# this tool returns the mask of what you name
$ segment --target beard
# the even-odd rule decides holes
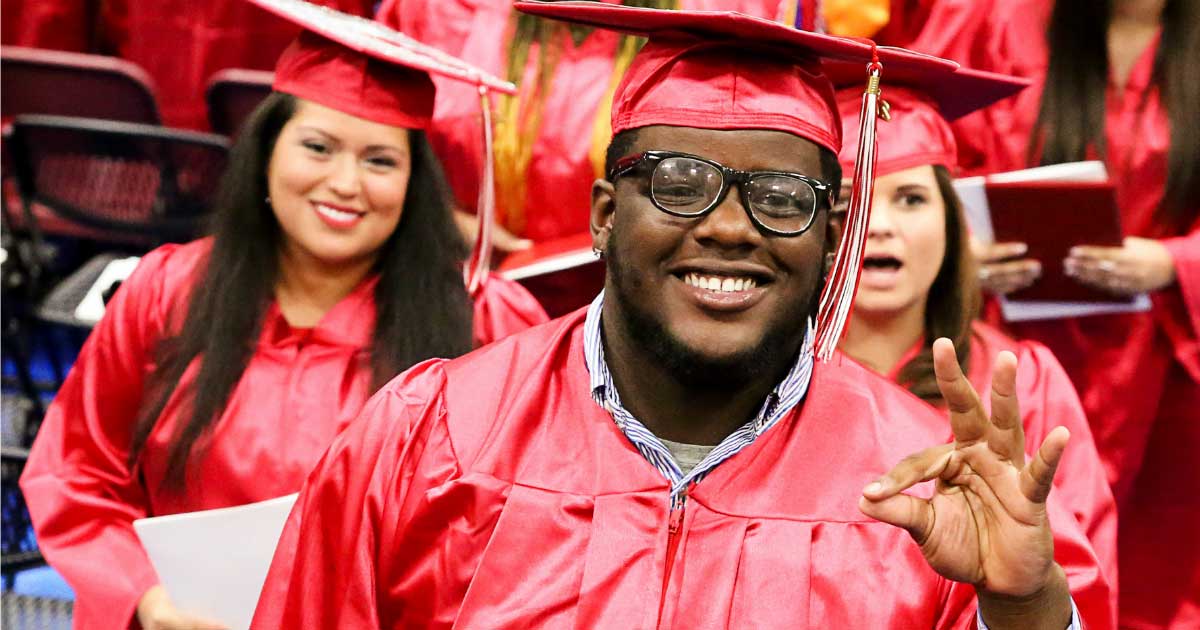
[[[808,302],[797,302],[770,322],[758,343],[733,354],[714,356],[690,346],[671,333],[659,315],[646,304],[639,304],[636,296],[643,284],[636,270],[624,263],[620,241],[614,229],[605,252],[612,291],[605,297],[616,301],[624,320],[613,323],[636,344],[646,351],[682,384],[689,387],[716,389],[739,389],[754,381],[767,376],[781,378],[791,366],[803,340],[807,319],[815,314],[820,292],[820,285]]]

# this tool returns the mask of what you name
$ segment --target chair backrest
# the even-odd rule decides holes
[[[226,69],[213,74],[206,89],[206,97],[210,126],[214,132],[234,137],[243,123],[253,111],[272,91],[273,73],[265,71],[238,69]]]
[[[0,112],[6,118],[26,114],[41,114],[73,116],[151,124],[161,123],[151,79],[145,71],[133,63],[112,57],[11,46],[0,47]]]
[[[170,129],[159,126],[54,116],[30,115],[15,118],[10,148],[27,219],[35,228],[38,220],[30,209],[34,203],[46,207],[64,219],[90,229],[103,231],[105,239],[115,243],[180,242],[197,237],[214,197],[228,158],[228,139],[218,135]]]

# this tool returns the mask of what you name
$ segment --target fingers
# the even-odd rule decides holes
[[[1031,286],[1042,274],[1041,264],[1035,259],[1022,259],[1009,262],[986,263],[980,266],[978,276],[982,287],[986,290],[1003,295]]]
[[[1079,263],[1096,263],[1106,260],[1114,262],[1120,258],[1123,251],[1123,247],[1087,246],[1074,246],[1069,251],[1067,260],[1073,260]]]
[[[932,506],[928,501],[904,494],[899,494],[875,502],[865,496],[859,500],[859,508],[862,513],[872,518],[907,530],[918,544],[924,544],[934,526],[935,514]]]
[[[980,399],[959,366],[953,344],[948,338],[938,338],[933,345],[934,369],[938,386],[950,413],[951,426],[957,443],[970,443],[984,438],[988,433],[989,422],[983,410]]]
[[[1138,281],[1132,275],[1132,271],[1123,262],[1105,259],[1083,261],[1069,257],[1064,263],[1064,272],[1069,276],[1088,286],[1117,295],[1130,295],[1136,293],[1140,290]]]
[[[493,245],[502,252],[509,253],[528,249],[533,246],[533,241],[516,236],[498,224],[493,226],[492,237]]]
[[[972,238],[971,245],[972,251],[977,259],[981,262],[994,263],[1025,255],[1029,249],[1025,243],[1017,242],[993,243],[982,243]]]
[[[918,483],[936,478],[941,475],[949,464],[953,450],[953,444],[944,444],[929,448],[904,458],[886,474],[864,488],[863,496],[871,500],[881,500],[899,493]]]
[[[988,438],[989,446],[993,451],[1005,457],[1019,467],[1023,467],[1025,460],[1025,443],[1016,388],[1017,358],[1010,352],[1004,351],[999,353],[995,360],[991,388],[991,420],[994,430],[989,432]]]
[[[1051,489],[1056,470],[1070,438],[1070,433],[1065,427],[1059,426],[1049,433],[1034,458],[1025,466],[1020,475],[1019,483],[1022,494],[1031,501],[1035,503],[1044,503]]]

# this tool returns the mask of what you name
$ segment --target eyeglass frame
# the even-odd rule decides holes
[[[648,150],[620,158],[608,173],[608,180],[615,184],[617,179],[639,166],[648,159],[656,160],[650,176],[662,161],[671,158],[689,158],[712,166],[722,174],[722,185],[714,200],[702,210],[694,213],[683,213],[666,208],[654,198],[652,184],[647,196],[658,210],[670,215],[682,218],[701,218],[709,214],[724,201],[733,182],[738,185],[742,208],[756,228],[776,236],[787,237],[800,236],[811,228],[821,205],[830,203],[832,196],[832,185],[821,180],[798,173],[783,171],[744,171],[728,167],[708,158],[681,152],[658,150]],[[797,179],[810,186],[814,192],[814,206],[806,224],[797,231],[782,231],[766,225],[756,216],[750,205],[746,184],[756,178],[779,176]]]

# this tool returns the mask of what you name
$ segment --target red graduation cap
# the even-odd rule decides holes
[[[879,147],[876,159],[876,175],[885,175],[917,166],[932,164],[945,166],[953,172],[957,167],[957,148],[949,122],[1019,92],[1030,84],[1027,79],[963,68],[949,74],[911,73],[888,73],[888,88],[889,120],[877,128],[876,139]],[[859,99],[859,91],[855,86],[856,69],[846,64],[837,64],[827,68],[838,87],[837,98],[839,109],[844,117],[856,109]],[[847,170],[853,167],[860,139],[854,126],[846,125],[839,160]]]
[[[898,48],[878,47],[868,40],[847,39],[798,30],[780,23],[733,12],[667,11],[581,1],[518,1],[515,6],[523,12],[648,37],[649,41],[632,62],[614,96],[611,125],[614,133],[650,125],[668,125],[715,129],[765,129],[789,132],[838,153],[842,145],[842,123],[831,80],[823,72],[824,61],[839,61],[856,66],[860,88],[860,121],[858,137],[871,139],[860,147],[844,235],[820,300],[816,329],[816,355],[823,360],[832,356],[848,318],[858,281],[870,212],[876,118],[880,97],[880,79],[895,69],[914,74],[950,75],[957,67],[956,63]]]
[[[303,27],[304,31],[281,56],[276,67],[274,89],[371,121],[412,129],[427,129],[432,117],[435,89],[429,74],[436,73],[477,85],[481,95],[485,149],[489,159],[485,162],[479,203],[480,229],[471,258],[464,272],[469,293],[475,296],[487,280],[491,250],[491,229],[494,219],[494,196],[490,110],[487,95],[489,89],[515,95],[515,86],[459,59],[373,21],[300,0],[250,0],[251,2]]]

